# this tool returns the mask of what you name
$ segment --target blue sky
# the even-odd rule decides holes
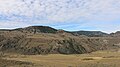
[[[36,25],[41,25],[50,26],[58,29],[62,29],[71,31],[84,30],[102,31],[110,33],[110,32],[114,32],[118,30],[120,30],[120,0],[0,0],[0,27],[1,29],[6,28],[4,29],[11,28],[16,28],[29,26]]]

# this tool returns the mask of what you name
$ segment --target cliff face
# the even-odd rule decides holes
[[[114,44],[118,44],[120,41],[120,39],[118,39],[110,37],[89,37],[79,36],[75,36],[69,33],[64,32],[60,33],[59,32],[55,33],[52,32],[58,31],[57,30],[50,28],[49,29],[49,33],[48,31],[48,27],[46,31],[46,28],[42,28],[44,29],[43,31],[41,30],[41,27],[28,27],[30,28],[25,28],[21,30],[22,29],[18,29],[10,31],[0,31],[0,51],[9,53],[13,53],[28,54],[80,54],[87,53],[99,50],[103,50],[107,49],[118,48],[118,46]],[[37,32],[33,33],[31,32],[34,32],[35,29]],[[41,34],[41,32],[38,31],[41,31],[43,32]],[[24,31],[28,30],[27,31],[27,32]]]

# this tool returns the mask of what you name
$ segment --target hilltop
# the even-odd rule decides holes
[[[28,27],[15,29],[12,31],[16,31],[14,30],[23,32],[36,33],[56,33],[57,31],[57,30],[48,26],[30,26]]]

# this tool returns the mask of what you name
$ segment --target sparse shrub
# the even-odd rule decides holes
[[[92,58],[84,58],[81,60],[95,60]]]
[[[114,58],[116,56],[104,56],[106,57],[102,57],[105,58]]]

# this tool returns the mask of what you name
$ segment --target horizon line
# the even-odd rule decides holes
[[[52,26],[46,25],[30,25],[28,26],[20,27],[8,28],[0,28],[0,30],[12,30],[20,28],[23,28],[35,26],[44,26],[53,28],[59,30],[70,31],[70,32],[81,31],[90,31],[93,32],[91,31],[96,32],[101,32],[109,34],[112,33],[118,32],[120,30],[113,32],[108,32],[110,33],[100,30],[66,30],[61,28],[61,30],[59,27],[59,29]]]

